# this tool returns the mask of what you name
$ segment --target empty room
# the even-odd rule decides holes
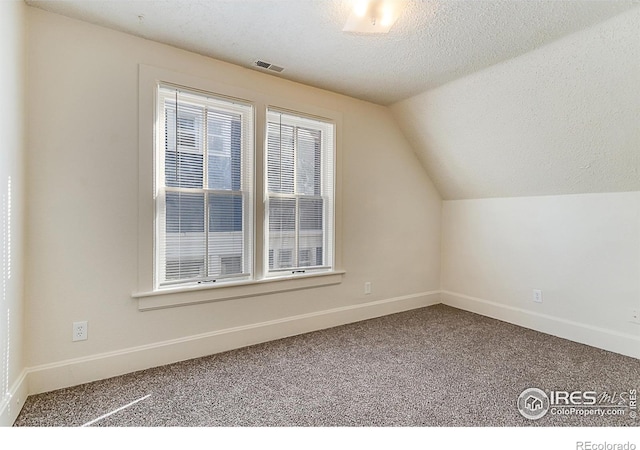
[[[0,74],[4,96],[0,125],[0,160],[2,291],[0,299],[0,425],[7,427],[540,427],[611,427],[620,432],[639,425],[637,395],[640,377],[640,5],[636,0],[587,1],[445,0],[271,0],[81,1],[8,0],[0,2]]]

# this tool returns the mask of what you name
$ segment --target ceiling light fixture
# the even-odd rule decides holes
[[[397,20],[402,10],[406,3],[406,0],[354,0],[353,11],[349,16],[345,25],[343,31],[347,32],[364,33],[388,33],[390,29]]]

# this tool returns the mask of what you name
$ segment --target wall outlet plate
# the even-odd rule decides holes
[[[538,303],[542,303],[543,301],[542,290],[538,289],[534,289],[533,292],[533,296],[532,298],[534,302]]]
[[[88,328],[87,321],[82,321],[78,322],[74,322],[72,332],[72,341],[82,341],[88,339]]]

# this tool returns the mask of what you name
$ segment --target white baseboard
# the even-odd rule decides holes
[[[342,307],[275,320],[222,330],[105,353],[27,368],[29,393],[34,394],[77,385],[149,368],[222,352],[260,343],[355,322],[440,303],[440,291],[427,292]]]
[[[580,343],[640,359],[640,336],[617,332],[613,330],[605,329],[556,317],[502,304],[449,291],[441,291],[441,302],[446,305],[503,321]]]
[[[11,387],[0,403],[0,427],[8,427],[12,426],[19,414],[26,400],[28,393],[29,393],[27,379],[27,371],[25,368]]]
[[[27,368],[13,385],[8,396],[0,403],[0,426],[11,426],[19,413],[28,394],[35,394],[107,378],[149,368],[226,351],[278,339],[441,303],[450,306],[577,342],[640,359],[640,337],[571,321],[449,291],[431,291],[415,294],[342,307],[232,328],[104,353]]]

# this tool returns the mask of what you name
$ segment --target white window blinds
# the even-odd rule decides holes
[[[293,273],[332,269],[334,248],[334,124],[329,122],[299,116],[270,109],[267,113],[266,212],[267,217],[266,236],[268,273],[274,275],[284,272]]]
[[[155,179],[156,207],[155,271],[156,287],[250,278],[252,273],[253,199],[253,107],[249,105],[211,95],[160,84],[158,88]]]

